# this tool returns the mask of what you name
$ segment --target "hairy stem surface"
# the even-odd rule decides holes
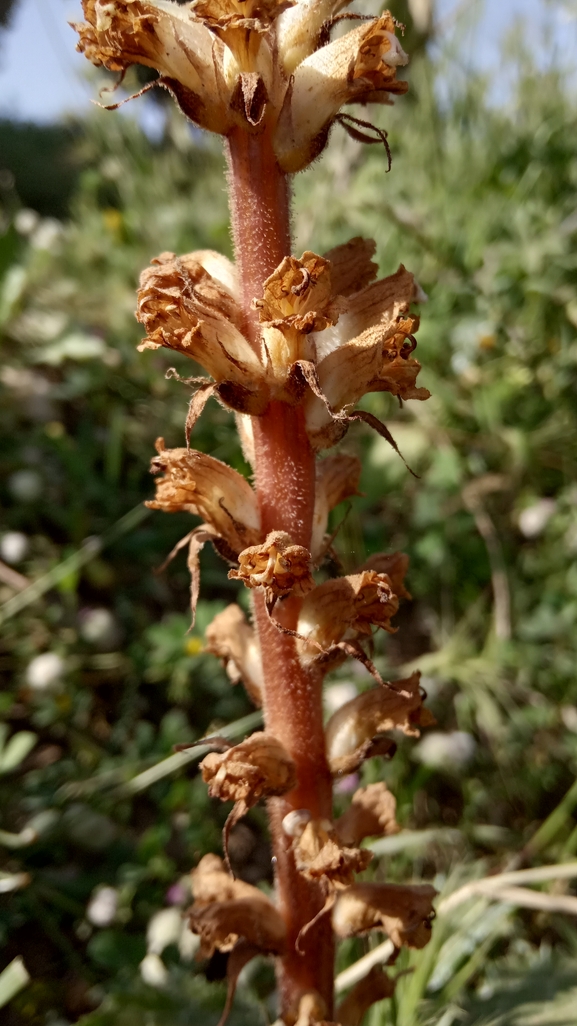
[[[328,1019],[332,1013],[334,946],[329,917],[325,916],[304,936],[297,952],[296,940],[303,927],[312,920],[324,904],[324,892],[298,873],[280,820],[290,809],[308,809],[314,817],[332,817],[332,783],[326,760],[323,725],[321,677],[313,670],[306,670],[300,665],[294,638],[279,631],[271,622],[259,592],[254,603],[254,616],[261,648],[265,683],[264,702],[265,728],[280,740],[296,762],[298,785],[291,794],[268,802],[279,904],[287,925],[289,946],[278,971],[282,1013],[294,1013],[302,991],[318,990],[326,1002]],[[258,322],[251,305],[253,298],[262,295],[263,282],[290,251],[289,191],[286,176],[278,169],[266,131],[256,136],[237,130],[228,137],[229,187],[236,257],[240,272],[247,332],[256,348],[258,344]],[[315,489],[315,460],[307,438],[302,408],[274,402],[262,417],[253,418],[256,484],[263,536],[273,530],[286,530],[294,542],[310,548]],[[274,612],[286,627],[295,629],[301,601],[292,598]]]

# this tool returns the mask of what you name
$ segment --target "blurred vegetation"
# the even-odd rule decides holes
[[[187,907],[187,873],[204,852],[218,849],[225,810],[208,799],[192,759],[178,770],[159,764],[181,745],[251,713],[241,687],[232,688],[216,660],[202,653],[203,631],[214,614],[237,595],[215,554],[204,552],[201,600],[196,628],[188,633],[188,581],[183,555],[156,574],[171,547],[190,529],[188,517],[146,513],[140,503],[153,492],[147,469],[157,435],[182,445],[188,389],[165,372],[178,357],[134,351],[141,334],[133,315],[137,274],[159,250],[230,249],[221,150],[166,108],[162,138],[151,142],[131,118],[101,112],[46,137],[18,126],[0,125],[0,136],[26,154],[27,177],[4,176],[0,236],[1,627],[0,842],[0,968],[21,954],[32,979],[2,1012],[9,1026],[65,1025],[85,1016],[87,1026],[216,1024],[223,1002],[223,958],[200,966],[167,911]],[[455,55],[439,50],[412,63],[410,94],[383,115],[395,159],[389,176],[382,150],[358,146],[336,127],[326,159],[295,182],[296,248],[323,250],[357,233],[376,237],[382,273],[406,263],[429,295],[418,336],[423,382],[434,393],[429,401],[399,407],[382,394],[367,398],[367,408],[386,419],[418,481],[382,439],[353,427],[342,448],[363,455],[362,493],[344,519],[335,545],[347,571],[373,551],[401,549],[409,554],[412,601],[401,608],[398,635],[376,638],[376,660],[383,673],[397,676],[419,665],[438,725],[432,743],[403,742],[391,763],[374,760],[364,767],[364,782],[385,777],[396,795],[403,833],[377,856],[370,874],[401,880],[430,878],[441,892],[508,867],[570,860],[577,850],[577,477],[577,256],[577,163],[573,139],[577,103],[561,71],[537,69],[520,43],[507,53],[512,92],[496,105],[490,82],[478,74],[454,78]],[[400,980],[394,1000],[375,1007],[366,1019],[370,1026],[561,1024],[575,1022],[577,937],[572,918],[558,912],[517,908],[477,896],[437,920],[429,948],[397,963],[416,970]],[[263,813],[254,809],[232,835],[236,870],[250,881],[271,883]],[[274,1013],[272,967],[255,961],[235,1003],[231,1024],[266,1023]],[[210,403],[194,433],[194,445],[247,472],[228,414]],[[345,942],[339,953],[339,972],[378,940]],[[344,666],[328,684],[370,685],[358,666]],[[564,895],[571,883],[541,884],[541,894]]]

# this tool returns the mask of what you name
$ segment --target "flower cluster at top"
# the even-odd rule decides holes
[[[78,48],[95,64],[123,74],[131,64],[143,64],[160,72],[159,83],[169,90],[184,113],[198,126],[226,136],[236,125],[256,133],[266,128],[271,132],[276,159],[284,172],[300,171],[319,155],[326,143],[330,127],[344,105],[355,102],[389,104],[391,94],[405,93],[408,84],[396,80],[396,68],[408,62],[395,33],[395,21],[389,13],[366,20],[331,42],[331,27],[345,15],[338,15],[349,0],[199,0],[181,5],[169,0],[82,0],[86,22],[74,25],[80,36]]]

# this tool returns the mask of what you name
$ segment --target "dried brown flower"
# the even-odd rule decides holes
[[[200,764],[203,780],[207,783],[211,797],[217,797],[224,801],[236,802],[235,821],[262,798],[286,793],[296,785],[296,776],[294,762],[280,743],[272,735],[258,731],[224,753],[210,752]]]
[[[359,695],[338,709],[329,720],[325,731],[327,758],[333,774],[349,773],[357,768],[370,751],[373,738],[377,735],[397,728],[408,736],[419,737],[419,726],[426,726],[435,721],[429,711],[423,708],[423,694],[420,688],[420,674],[417,670],[408,678],[373,688]]]
[[[393,996],[395,989],[395,980],[391,979],[379,966],[374,966],[365,977],[356,984],[337,1008],[337,1016],[341,1026],[360,1026],[367,1010],[377,1002]]]
[[[311,572],[311,554],[305,547],[293,544],[289,534],[277,531],[269,534],[263,544],[249,547],[243,550],[238,556],[239,568],[229,571],[229,578],[243,581],[248,588],[264,587],[267,604],[272,605],[277,598],[289,595],[302,596],[311,590],[315,585]]]
[[[293,838],[292,846],[297,868],[308,879],[321,881],[329,888],[339,888],[353,883],[355,873],[362,872],[368,865],[372,858],[372,853],[365,849],[349,847],[342,843],[333,824],[326,820],[311,820],[304,825],[304,829]]]
[[[192,907],[189,914],[190,929],[201,937],[201,957],[211,957],[215,950],[230,951],[234,948],[239,938],[243,938],[255,946],[262,953],[279,955],[284,952],[286,937],[285,923],[276,908],[266,899],[249,897],[224,900]]]
[[[316,489],[311,548],[315,561],[323,554],[327,544],[326,531],[330,511],[344,500],[357,494],[361,470],[361,464],[359,458],[343,453],[338,453],[316,462]]]
[[[367,837],[392,835],[400,830],[395,818],[396,808],[396,800],[383,781],[379,781],[357,790],[354,794],[350,805],[343,815],[336,820],[334,826],[340,840],[343,844],[356,846]]]
[[[431,930],[431,921],[434,915],[432,901],[437,892],[431,885],[403,885],[368,883],[358,883],[339,893],[332,913],[334,933],[341,938],[361,935],[376,929],[384,930],[396,947],[422,948],[429,942]]]
[[[345,637],[350,638],[370,636],[373,626],[381,627],[390,632],[394,631],[389,620],[398,610],[398,600],[392,589],[390,579],[384,574],[378,574],[373,571],[363,571],[362,573],[329,580],[318,586],[305,598],[299,619],[298,632],[307,640],[301,643],[301,657],[309,661],[318,656],[318,645],[327,653]]]
[[[206,651],[223,660],[226,672],[231,682],[235,684],[242,680],[253,703],[258,706],[262,705],[263,676],[260,649],[253,629],[238,605],[231,604],[214,618],[205,631]]]

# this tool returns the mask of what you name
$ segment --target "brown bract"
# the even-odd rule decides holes
[[[276,908],[266,899],[248,897],[229,900],[220,900],[213,903],[193,906],[189,914],[190,929],[201,937],[200,955],[208,959],[216,951],[232,951],[240,937],[247,940],[263,953],[279,955],[284,952],[286,941],[286,930],[284,922]]]
[[[350,805],[343,815],[335,821],[334,827],[341,842],[347,845],[359,845],[366,837],[387,836],[397,833],[400,829],[396,821],[396,800],[383,781],[379,781],[357,790],[354,794]]]
[[[251,589],[263,587],[267,604],[272,605],[276,599],[292,594],[296,596],[303,596],[315,586],[311,571],[311,554],[305,547],[293,544],[289,535],[284,532],[271,532],[263,544],[249,547],[242,551],[238,556],[239,568],[229,571],[229,578],[243,581],[246,586]]]
[[[434,915],[432,901],[437,892],[431,885],[403,885],[368,883],[356,883],[338,895],[332,914],[333,928],[338,937],[343,938],[362,935],[376,929],[385,931],[396,947],[422,948],[428,943],[431,933],[431,922]]]
[[[354,881],[354,874],[365,870],[372,858],[372,853],[368,850],[350,847],[343,844],[338,836],[333,824],[326,820],[311,819],[293,840],[292,845],[297,869],[308,879],[322,881],[327,888],[333,889],[349,885]]]
[[[205,650],[222,660],[228,676],[232,684],[242,681],[253,703],[260,707],[262,703],[263,681],[262,663],[260,649],[253,628],[248,622],[244,613],[238,605],[231,604],[214,618],[207,628],[205,634],[206,645]]]
[[[215,854],[209,853],[202,858],[195,869],[191,873],[191,886],[196,908],[217,902],[247,899],[268,903],[268,899],[264,893],[252,885],[233,877],[226,870],[222,859]]]
[[[112,71],[124,73],[131,64],[140,64],[159,70],[162,84],[169,89],[182,111],[201,127],[217,133],[225,133],[230,125],[228,110],[229,91],[222,76],[223,44],[195,19],[188,8],[165,0],[81,0],[86,22],[72,25],[79,35],[78,49],[96,66],[103,66]]]
[[[370,751],[373,739],[376,735],[395,729],[400,730],[408,736],[419,737],[419,726],[426,726],[435,721],[429,711],[423,708],[423,694],[420,687],[420,674],[417,670],[408,678],[373,688],[359,695],[339,708],[329,720],[325,731],[327,758],[332,774],[350,773],[357,768]]]
[[[225,553],[233,560],[247,544],[254,544],[259,536],[260,519],[255,494],[245,478],[224,463],[201,452],[184,448],[165,449],[164,440],[160,438],[155,442],[158,454],[151,462],[151,473],[164,475],[156,482],[156,498],[146,503],[149,508],[162,510],[166,512],[188,512],[199,516],[225,544]]]

